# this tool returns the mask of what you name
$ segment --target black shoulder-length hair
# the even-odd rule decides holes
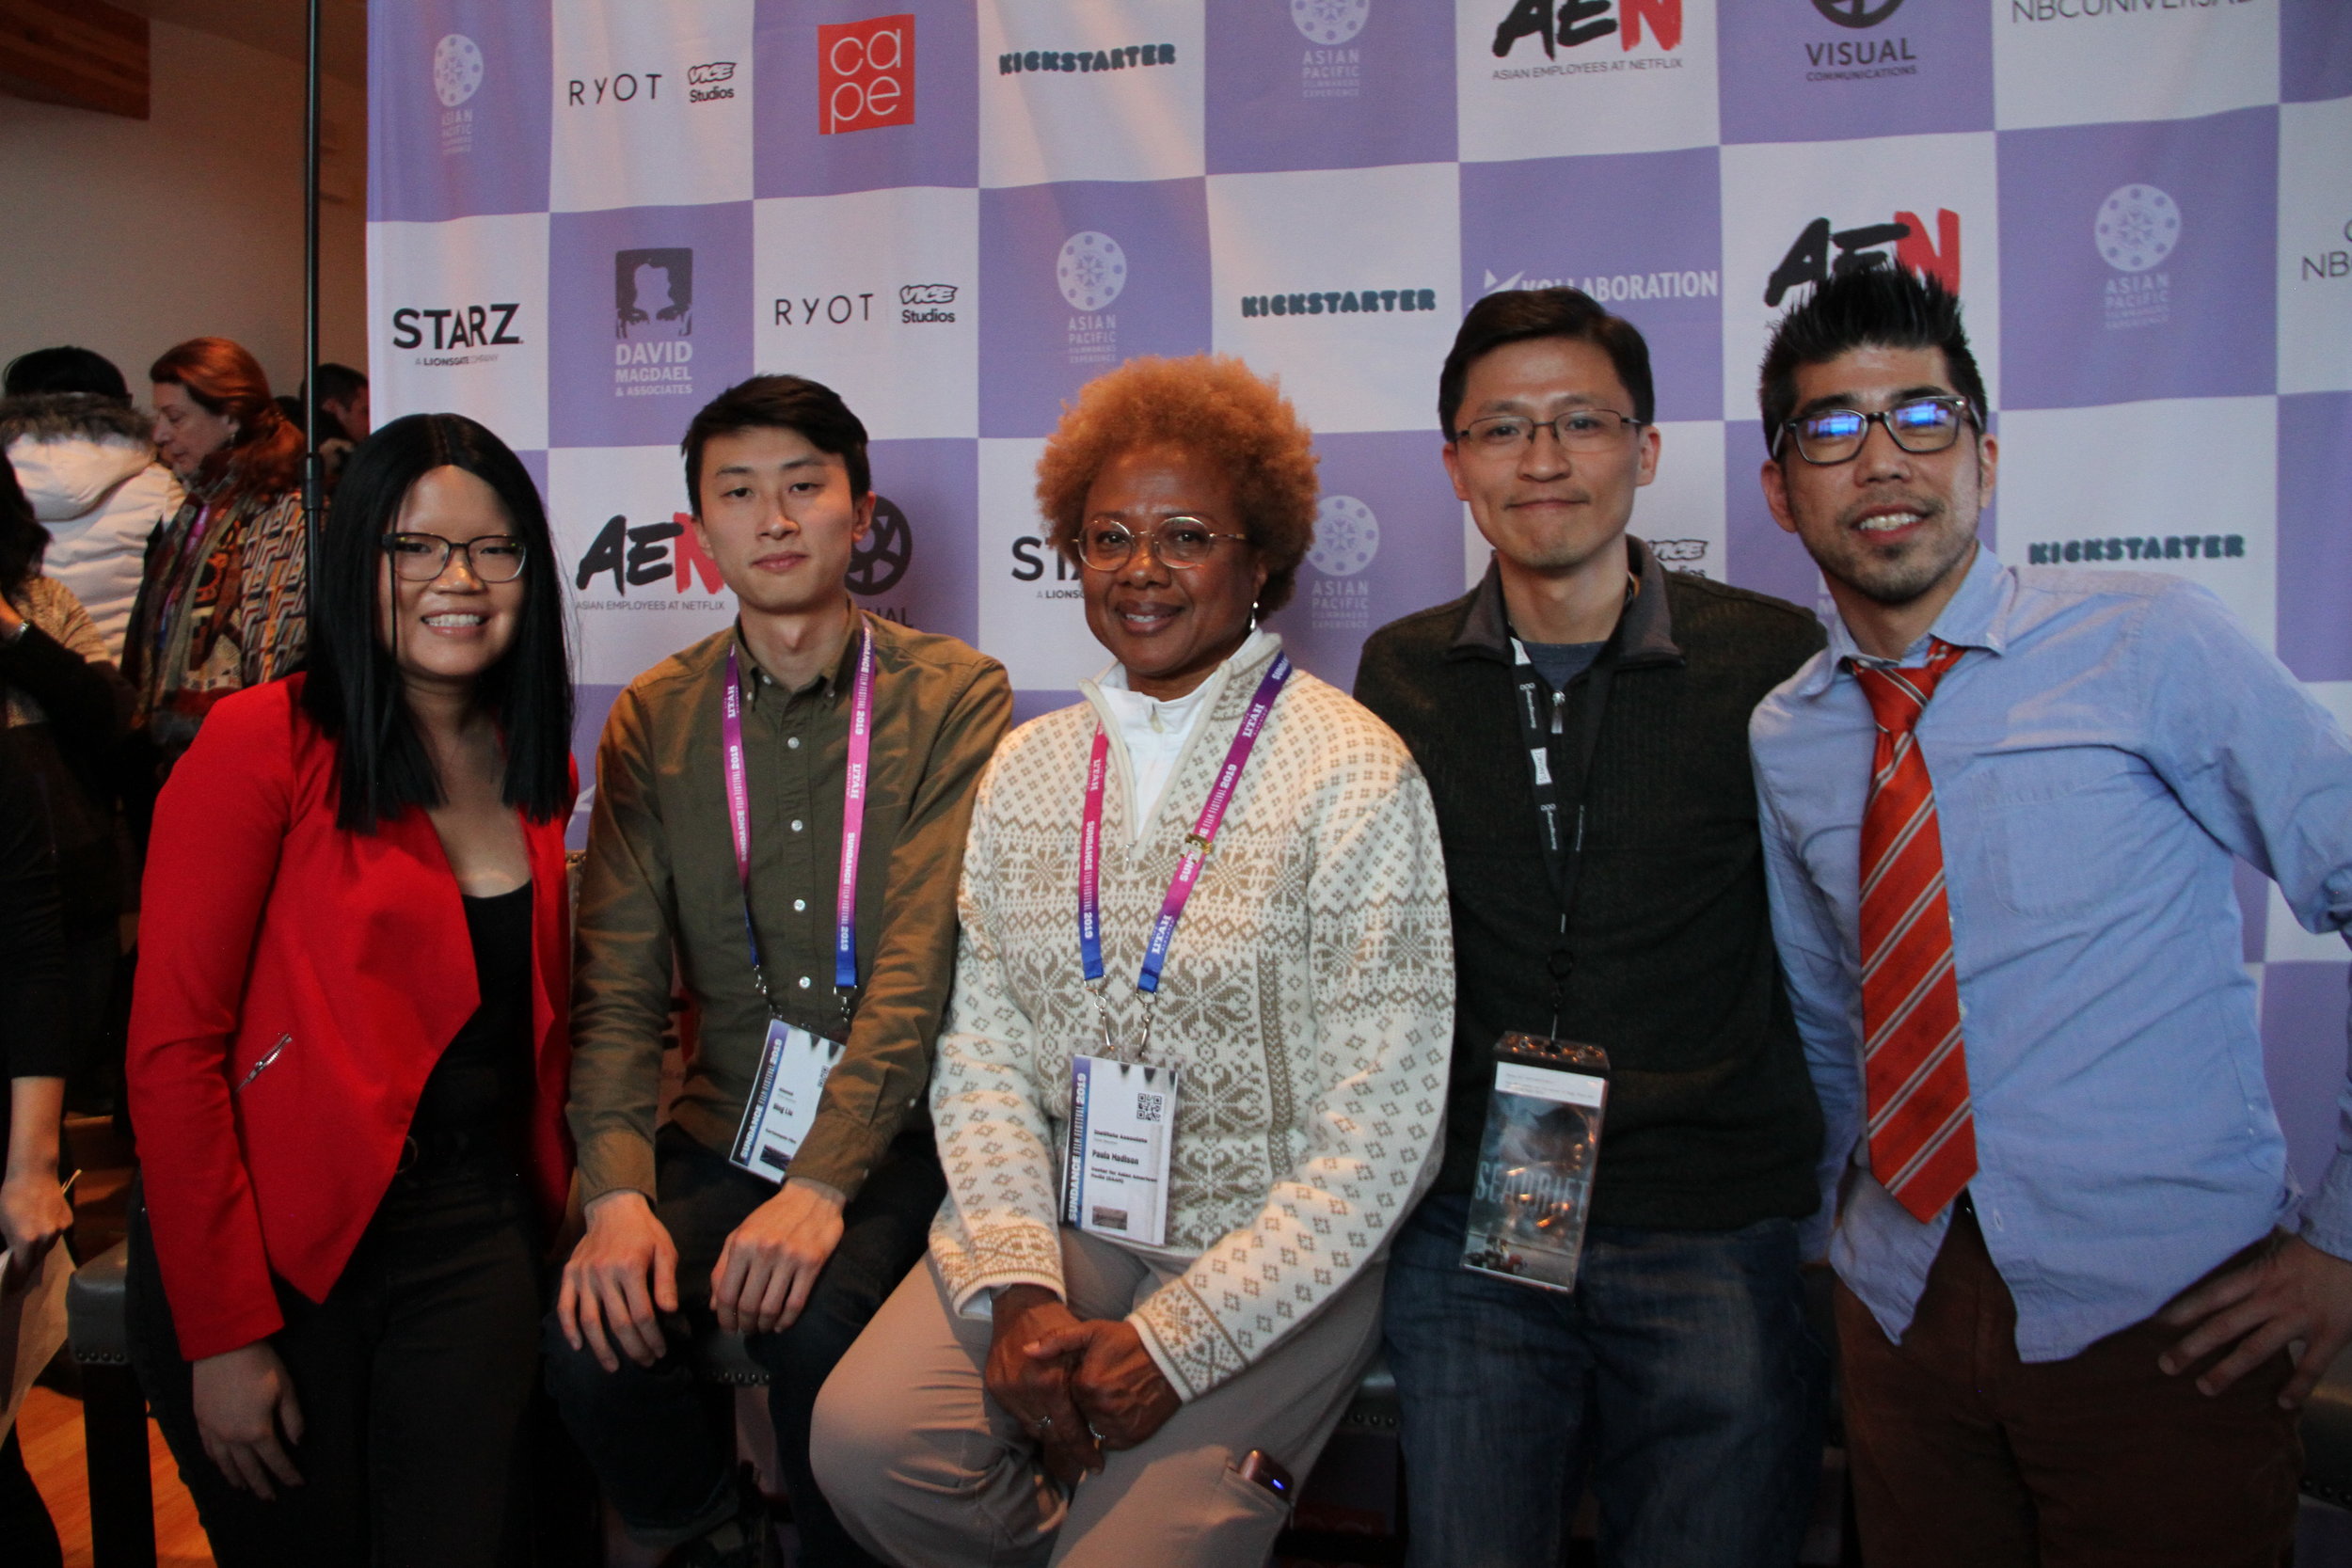
[[[310,590],[310,649],[302,704],[323,731],[339,741],[337,822],[343,829],[368,833],[410,807],[431,807],[444,800],[442,787],[407,708],[396,660],[378,632],[379,584],[388,561],[383,547],[416,481],[437,467],[452,466],[484,480],[498,496],[524,549],[524,596],[516,638],[506,656],[484,674],[477,696],[501,731],[506,754],[502,799],[537,821],[552,820],[567,806],[573,705],[560,569],[537,487],[514,452],[486,427],[459,414],[409,415],[380,427],[350,452],[326,522]]]

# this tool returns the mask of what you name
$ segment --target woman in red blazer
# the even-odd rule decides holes
[[[469,419],[432,414],[391,422],[352,453],[319,551],[308,671],[222,700],[159,798],[148,868],[128,1071],[145,1198],[133,1216],[130,1301],[135,1362],[222,1565],[495,1564],[512,1533],[515,1465],[536,1370],[542,1243],[565,1204],[571,1155],[564,1129],[569,938],[563,836],[576,789],[560,569],[535,487],[511,450]]]

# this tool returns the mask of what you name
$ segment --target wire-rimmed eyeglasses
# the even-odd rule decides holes
[[[523,540],[506,535],[488,535],[456,543],[428,532],[396,532],[386,535],[381,543],[400,579],[418,582],[430,581],[441,576],[453,553],[462,553],[472,575],[486,585],[515,581],[522,570],[527,550]]]
[[[1163,564],[1177,568],[1192,568],[1208,561],[1218,540],[1248,541],[1246,534],[1215,531],[1205,519],[1178,514],[1165,518],[1156,530],[1138,531],[1110,518],[1092,519],[1081,527],[1078,543],[1080,558],[1086,566],[1100,571],[1117,571],[1128,563],[1139,542]]]
[[[1607,408],[1574,408],[1548,420],[1518,414],[1493,415],[1473,420],[1455,434],[1455,441],[1476,451],[1499,454],[1514,451],[1534,442],[1537,429],[1550,429],[1558,444],[1567,451],[1597,452],[1613,450],[1628,431],[1640,428],[1645,421]]]

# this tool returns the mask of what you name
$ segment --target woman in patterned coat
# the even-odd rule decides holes
[[[981,785],[961,889],[962,943],[930,1099],[950,1194],[933,1227],[930,1259],[898,1289],[829,1381],[817,1408],[816,1467],[848,1525],[882,1557],[907,1562],[1257,1563],[1375,1349],[1385,1245],[1435,1168],[1453,1022],[1453,962],[1438,832],[1424,784],[1400,741],[1352,699],[1290,664],[1258,617],[1284,603],[1311,538],[1316,495],[1311,436],[1276,388],[1230,357],[1133,361],[1086,388],[1044,453],[1038,490],[1055,546],[1079,567],[1089,626],[1116,660],[1073,705],[1009,736]]]

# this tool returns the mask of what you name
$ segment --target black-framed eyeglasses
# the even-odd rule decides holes
[[[1628,431],[1638,429],[1645,422],[1617,411],[1602,408],[1576,408],[1547,420],[1513,414],[1489,416],[1473,420],[1454,435],[1456,442],[1475,451],[1498,454],[1512,452],[1532,444],[1538,429],[1550,429],[1558,444],[1567,451],[1596,452],[1614,450]]]
[[[1164,519],[1156,530],[1137,531],[1108,518],[1090,520],[1080,530],[1079,553],[1085,566],[1101,571],[1118,571],[1129,562],[1140,543],[1163,564],[1180,569],[1201,565],[1212,556],[1218,539],[1248,543],[1247,534],[1215,531],[1205,519],[1180,514]]]
[[[385,536],[381,544],[391,561],[395,574],[405,581],[428,582],[441,576],[453,553],[462,553],[472,575],[486,585],[514,581],[522,572],[526,552],[525,542],[509,535],[488,535],[459,543],[423,532],[394,532]]]
[[[1787,421],[1780,432],[1783,438],[1792,438],[1799,455],[1815,466],[1832,466],[1853,460],[1861,451],[1872,424],[1883,424],[1894,443],[1904,451],[1924,456],[1952,448],[1964,425],[1975,419],[1965,399],[1952,395],[1910,399],[1877,413],[1847,408],[1827,408]]]

